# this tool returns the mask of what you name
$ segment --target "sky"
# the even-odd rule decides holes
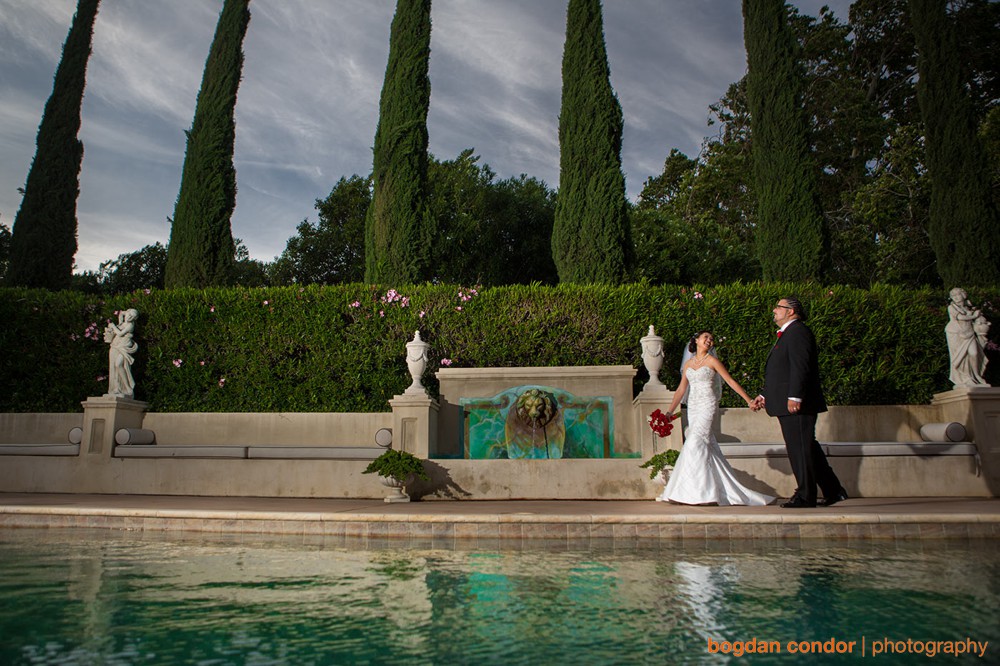
[[[341,176],[370,174],[379,99],[387,61],[394,0],[251,0],[242,82],[236,108],[235,162],[238,192],[231,228],[255,259],[269,262],[279,256],[303,219],[316,223],[315,201],[326,197]],[[77,271],[97,270],[100,263],[157,242],[167,243],[184,160],[185,130],[190,129],[204,66],[224,0],[103,0],[96,21],[79,136],[84,145],[78,212]],[[468,147],[501,178],[528,174],[557,189],[559,173],[558,120],[567,0],[433,0],[430,66],[429,150],[438,160],[452,159]],[[635,200],[647,179],[660,174],[666,157],[675,147],[693,158],[717,128],[709,126],[709,106],[746,73],[739,0],[604,0],[604,26],[612,83],[624,113],[623,165],[629,198]],[[12,228],[33,156],[38,127],[76,6],[76,0],[0,0],[0,223]],[[827,4],[840,19],[847,20],[849,0],[801,0],[790,3],[813,17]]]

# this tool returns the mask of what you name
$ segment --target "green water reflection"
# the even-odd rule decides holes
[[[683,546],[622,547],[614,542],[583,542],[546,550],[534,542],[497,542],[485,549],[457,541],[450,544],[308,538],[221,538],[217,535],[124,533],[93,530],[0,530],[0,664],[650,664],[747,662],[724,654],[708,654],[709,641],[767,641],[839,640],[859,642],[854,654],[809,659],[809,663],[849,663],[859,660],[861,639],[954,641],[969,638],[990,643],[984,658],[941,656],[951,663],[997,663],[1000,658],[1000,558],[994,542],[868,543],[848,548],[844,543],[708,542]],[[749,663],[802,663],[801,656],[755,654]],[[926,655],[872,658],[880,663],[924,663]]]

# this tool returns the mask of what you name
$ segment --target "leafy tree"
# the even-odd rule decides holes
[[[633,234],[637,254],[636,277],[657,284],[690,284],[695,283],[718,284],[739,280],[755,280],[760,278],[760,269],[752,250],[752,227],[743,211],[753,203],[746,197],[747,188],[736,179],[746,171],[726,166],[733,160],[746,164],[747,155],[742,143],[708,141],[703,150],[704,161],[692,160],[676,149],[667,157],[662,175],[648,180],[632,213]]]
[[[753,167],[757,204],[757,253],[766,280],[800,280],[820,277],[825,254],[823,220],[818,191],[815,165],[810,152],[809,128],[803,105],[803,77],[799,60],[799,47],[789,26],[784,0],[743,0],[744,32],[748,63],[746,90],[751,118]]]
[[[232,282],[243,287],[261,287],[273,284],[271,276],[273,269],[273,265],[250,257],[249,251],[241,239],[234,237],[235,251],[235,259],[232,271]]]
[[[432,254],[433,278],[440,281],[491,286],[496,285],[534,282],[555,283],[557,276],[551,253],[551,240],[556,196],[544,183],[526,175],[499,181],[488,165],[479,165],[472,149],[466,149],[454,160],[439,162],[431,157],[429,172],[428,206],[439,230]]]
[[[158,242],[133,252],[120,254],[116,259],[103,262],[99,265],[98,278],[101,292],[109,294],[126,293],[140,289],[153,288],[163,288],[168,254],[166,247]]]
[[[236,196],[236,176],[233,161],[235,130],[234,112],[243,64],[242,45],[250,18],[247,0],[225,0],[207,60],[191,129],[187,134],[187,145],[180,189],[176,203],[169,244],[166,278],[166,287],[202,287],[225,284],[231,280],[235,248],[230,224]]]
[[[1000,218],[992,192],[987,157],[978,134],[978,121],[965,84],[967,77],[963,75],[955,27],[946,12],[946,0],[910,0],[909,5],[917,45],[919,78],[917,91],[926,134],[926,159],[932,183],[931,193],[929,235],[937,259],[938,271],[946,285],[1000,285],[1000,268],[997,263],[1000,252]]]
[[[489,165],[480,165],[472,149],[466,149],[453,160],[439,161],[429,155],[427,209],[439,232],[432,249],[431,262],[434,268],[431,278],[437,281],[489,285],[537,282],[554,283],[557,279],[549,247],[556,195],[542,182],[526,176],[497,181]],[[304,220],[271,269],[271,279],[274,284],[356,282],[362,279],[364,271],[364,224],[371,197],[371,180],[355,175],[350,178],[341,178],[326,199],[315,203],[320,216],[317,225]]]
[[[78,138],[82,100],[85,86],[86,69],[90,56],[94,22],[98,11],[99,0],[78,0],[77,10],[63,48],[63,54],[55,75],[53,90],[46,104],[36,140],[36,153],[27,177],[22,203],[14,222],[6,281],[7,285],[60,289],[67,288],[70,284],[77,243],[76,201],[79,195],[79,176],[83,154],[83,145]]]
[[[427,156],[428,137],[426,123],[430,97],[430,83],[428,75],[430,48],[430,0],[398,0],[390,33],[390,50],[380,101],[379,119],[373,150],[373,196],[366,220],[365,243],[365,278],[367,282],[416,282],[428,277],[430,245],[434,237],[433,220],[426,210]]]
[[[567,13],[567,26],[562,65],[562,97],[559,124],[560,159],[560,181],[552,239],[553,258],[561,281],[583,283],[619,283],[631,272],[634,257],[621,157],[623,119],[620,104],[610,84],[610,73],[605,44],[600,0],[570,0]]]
[[[371,180],[355,174],[349,178],[341,177],[326,198],[315,202],[319,220],[316,226],[305,220],[297,226],[297,235],[289,239],[285,249],[272,268],[271,279],[278,284],[331,284],[347,282],[360,282],[364,277],[364,234],[366,213],[371,203]]]

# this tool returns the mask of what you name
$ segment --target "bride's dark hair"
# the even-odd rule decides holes
[[[688,346],[688,352],[695,353],[697,349],[697,340],[702,334],[706,333],[710,333],[712,332],[706,329],[705,330],[701,330],[691,337]]]

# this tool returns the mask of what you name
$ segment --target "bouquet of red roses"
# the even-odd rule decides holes
[[[664,438],[669,436],[673,427],[672,422],[677,416],[663,413],[660,409],[656,409],[650,415],[647,420],[654,433],[660,437]]]

